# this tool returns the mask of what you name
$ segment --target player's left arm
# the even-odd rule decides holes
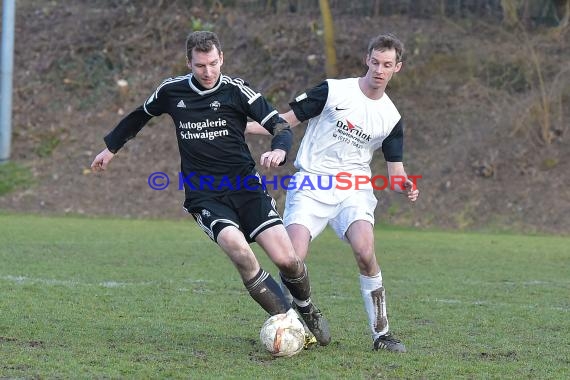
[[[292,144],[292,133],[284,121],[279,121],[273,129],[274,133],[277,131],[272,140],[272,150],[266,152],[261,155],[260,162],[261,165],[268,168],[283,165],[286,161],[287,154]],[[265,128],[255,121],[248,122],[245,130],[245,134],[268,135],[272,135],[269,130]]]
[[[395,126],[389,135],[382,143],[382,149],[387,165],[387,169],[389,177],[390,189],[401,193],[405,193],[410,201],[415,202],[419,195],[416,183],[409,178],[404,168],[403,161],[403,121],[400,119]]]
[[[271,133],[257,122],[255,121],[248,121],[244,132],[247,136],[247,134],[264,135],[270,136],[272,134]]]
[[[417,185],[413,179],[416,179],[408,177],[402,162],[396,162],[386,161],[387,169],[389,177],[390,189],[401,193],[405,193],[410,201],[415,202],[419,195],[419,191]]]
[[[285,164],[288,152],[290,151],[293,141],[293,135],[289,124],[279,116],[277,114],[267,123],[273,135],[271,143],[271,151],[266,152],[261,155],[260,162],[261,165],[268,168],[280,166]]]
[[[258,96],[253,101],[247,101],[247,115],[255,121],[247,123],[244,133],[249,134],[261,134],[265,135],[269,134],[273,136],[271,143],[271,150],[262,154],[260,160],[261,165],[268,168],[280,166],[285,164],[288,152],[291,148],[293,141],[293,135],[289,125],[263,96]]]

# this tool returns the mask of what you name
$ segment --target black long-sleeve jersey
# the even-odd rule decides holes
[[[215,86],[210,89],[203,89],[190,74],[164,80],[145,103],[126,116],[104,139],[109,150],[114,153],[138,133],[151,118],[165,113],[170,115],[174,123],[181,160],[181,172],[183,176],[186,198],[184,205],[189,211],[195,201],[230,191],[244,188],[244,180],[251,182],[256,173],[254,160],[246,143],[244,131],[249,117],[259,123],[273,135],[276,130],[276,126],[283,121],[274,108],[261,94],[251,89],[243,80],[222,75]],[[287,150],[289,148],[278,144],[271,147]]]

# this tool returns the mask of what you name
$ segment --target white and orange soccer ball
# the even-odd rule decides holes
[[[294,310],[290,309],[288,313],[284,314],[278,314],[270,317],[263,325],[260,332],[260,338],[263,345],[274,357],[289,357],[298,353],[304,348],[305,340],[305,332],[303,324],[298,318]]]

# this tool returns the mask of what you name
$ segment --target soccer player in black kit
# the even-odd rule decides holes
[[[166,79],[144,103],[122,119],[114,129],[103,138],[107,148],[96,156],[91,166],[93,171],[104,171],[119,149],[139,132],[152,117],[168,113],[174,121],[181,160],[181,169],[184,176],[185,198],[184,207],[213,241],[217,243],[236,267],[250,296],[269,314],[294,313],[274,278],[261,267],[249,244],[256,241],[280,270],[280,276],[294,298],[294,306],[321,346],[330,343],[328,324],[310,298],[310,285],[306,265],[296,254],[272,199],[263,186],[245,139],[248,117],[256,121],[272,134],[271,150],[261,155],[260,164],[268,168],[283,164],[292,143],[292,134],[288,125],[266,99],[240,79],[220,74],[224,56],[217,35],[206,30],[189,33],[186,43],[187,64],[191,72],[187,75]]]

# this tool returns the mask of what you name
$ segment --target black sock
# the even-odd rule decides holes
[[[303,270],[301,274],[298,278],[293,279],[285,277],[280,271],[281,280],[283,283],[289,290],[292,296],[296,299],[302,301],[306,301],[310,300],[311,291],[310,286],[308,274],[307,270],[305,265],[303,265]]]
[[[250,295],[268,314],[273,315],[285,313],[289,310],[291,306],[288,303],[279,285],[270,274],[260,268],[259,272],[250,280],[244,283],[244,284]]]

